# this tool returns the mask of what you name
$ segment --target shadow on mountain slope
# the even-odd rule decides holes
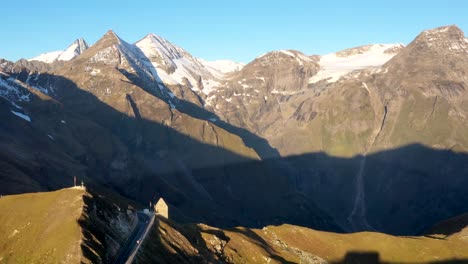
[[[437,224],[430,229],[428,231],[424,232],[424,236],[433,238],[438,239],[445,239],[453,234],[457,233],[461,231],[466,227],[468,226],[468,213],[462,215],[460,215],[450,219],[445,220]],[[445,237],[441,237],[437,235],[442,235]]]
[[[43,188],[52,189],[71,185],[74,172],[82,177],[95,180],[145,204],[162,196],[170,205],[171,214],[177,222],[202,222],[213,226],[230,227],[238,226],[257,227],[287,223],[323,230],[338,231],[347,230],[347,218],[352,210],[355,194],[355,176],[359,166],[360,156],[349,158],[332,157],[324,153],[311,153],[295,156],[256,161],[225,149],[204,143],[182,134],[168,126],[142,118],[135,118],[114,109],[66,78],[47,74],[41,74],[53,87],[61,87],[56,101],[37,98],[29,104],[24,104],[24,111],[30,112],[33,122],[26,123],[10,113],[6,103],[2,108],[7,122],[0,124],[0,129],[13,143],[2,139],[1,145],[11,144],[9,150],[20,144],[25,153],[29,153],[32,147],[22,142],[34,142],[33,152],[38,154],[30,157],[21,153],[0,151],[8,160],[2,160],[2,192],[9,192],[8,186],[16,184],[12,174],[33,179],[31,185],[23,184],[13,192]],[[366,218],[374,229],[391,234],[408,235],[419,233],[437,222],[468,211],[468,155],[447,150],[438,150],[415,144],[368,155],[364,174]],[[137,117],[140,110],[137,102],[124,94],[119,100],[124,104],[129,104]],[[197,107],[194,116],[206,119],[210,113]],[[47,139],[47,132],[54,136],[54,140]],[[252,137],[264,145],[263,139]],[[66,125],[60,124],[60,120],[67,120]],[[36,172],[42,170],[38,177]]]
[[[13,128],[17,133],[27,129],[30,133],[9,134],[16,141],[12,148],[23,142],[35,141],[37,155],[25,158],[19,153],[6,152],[5,156],[10,157],[12,161],[7,160],[7,166],[13,168],[32,167],[39,166],[43,172],[37,181],[33,170],[25,171],[31,183],[39,182],[27,189],[28,183],[15,190],[8,190],[8,186],[14,185],[14,179],[4,176],[3,193],[54,189],[72,185],[74,175],[86,181],[93,180],[110,187],[129,197],[145,204],[163,196],[174,208],[172,214],[177,221],[193,221],[224,225],[232,225],[257,223],[254,211],[242,196],[237,197],[231,196],[228,201],[218,200],[217,193],[211,193],[194,177],[193,170],[197,168],[220,167],[230,164],[243,163],[252,159],[213,145],[205,144],[181,133],[168,126],[141,118],[135,118],[119,111],[106,104],[90,93],[81,89],[73,82],[65,78],[48,74],[40,74],[53,87],[57,87],[57,101],[36,96],[30,103],[24,105],[24,111],[31,116],[33,122],[27,123],[9,113],[9,108],[6,103],[3,112],[10,122],[1,124],[7,129]],[[339,228],[310,199],[295,192],[286,169],[278,179],[269,178],[270,171],[278,169],[274,162],[272,166],[255,169],[262,179],[278,183],[277,188],[263,191],[264,198],[258,197],[272,213],[263,214],[262,219],[271,219],[275,218],[288,219],[295,223],[313,223],[314,219],[320,219],[316,226],[321,229],[334,230]],[[123,95],[121,103],[129,105],[137,117],[140,110],[134,98]],[[68,168],[65,164],[53,163],[48,160],[69,160],[75,166],[80,166],[80,170]],[[298,205],[286,205],[291,201],[283,199],[283,194],[299,201]],[[225,172],[215,171],[221,185],[226,176]],[[274,210],[277,205],[288,208],[288,212]],[[12,170],[0,174],[10,176]],[[228,204],[236,204],[236,208],[228,208]],[[303,206],[301,210],[295,210],[294,206]],[[26,152],[32,152],[25,143]],[[40,184],[47,179],[52,179],[47,181],[47,185]],[[48,153],[52,147],[56,152]],[[15,157],[24,158],[17,162]],[[48,133],[55,139],[47,138]],[[56,170],[65,166],[66,170]],[[239,182],[240,185],[246,185],[246,182]],[[284,214],[295,213],[290,217]],[[220,191],[226,186],[219,186]],[[304,220],[293,220],[299,217]],[[247,212],[249,216],[243,220]]]
[[[462,259],[442,260],[426,262],[395,262],[381,261],[380,256],[378,252],[368,251],[349,251],[343,260],[331,262],[331,264],[394,264],[398,263],[403,264],[464,264],[468,263],[468,259]]]
[[[291,216],[295,216],[294,224],[308,226],[307,220],[300,217],[306,215],[308,210],[301,211],[312,201],[344,229],[348,229],[347,217],[351,213],[355,196],[355,176],[359,168],[360,156],[349,158],[332,157],[324,153],[310,153],[301,155],[281,158],[281,162],[288,163],[293,170],[267,170],[276,166],[277,160],[251,161],[241,164],[230,164],[222,167],[194,169],[193,173],[195,177],[216,200],[224,202],[251,224],[246,226],[258,228],[270,224],[292,223]],[[449,150],[436,150],[416,143],[399,148],[367,155],[367,163],[364,169],[364,190],[367,198],[363,201],[367,211],[366,219],[375,230],[396,235],[411,235],[420,234],[436,223],[468,211],[468,177],[468,154],[456,153]],[[240,208],[234,197],[241,197],[250,206]],[[271,210],[288,213],[278,214],[274,219],[264,217]],[[264,201],[289,201],[285,203],[278,203],[274,208],[266,206]],[[293,186],[290,192],[283,192],[286,185]],[[461,224],[454,232],[467,225]],[[224,177],[216,177],[222,173]],[[284,173],[288,173],[288,177],[284,177]],[[314,219],[316,224],[320,219]],[[287,214],[289,219],[283,218]]]
[[[83,198],[84,205],[81,217],[78,221],[82,231],[83,238],[81,244],[81,248],[84,260],[83,263],[114,263],[123,246],[127,241],[129,235],[132,231],[138,221],[135,210],[141,207],[132,201],[125,198],[101,186],[91,183],[86,186],[86,192]]]
[[[211,122],[231,133],[240,137],[243,141],[245,145],[254,149],[262,159],[280,157],[279,153],[276,149],[269,145],[268,141],[243,128],[234,126],[222,120],[215,114],[191,102],[174,97],[170,98],[168,95],[171,91],[162,85],[158,86],[165,91],[161,93],[152,87],[147,87],[146,83],[142,81],[140,77],[123,69],[118,69],[128,79],[132,81],[132,83],[162,100],[168,103],[171,98],[174,102],[173,103],[177,108],[181,112],[195,118]]]

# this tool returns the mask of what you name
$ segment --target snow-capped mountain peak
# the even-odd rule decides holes
[[[95,67],[99,68],[99,64],[111,65],[120,69],[125,69],[128,73],[137,75],[141,78],[159,82],[161,81],[150,62],[140,49],[134,44],[130,44],[122,39],[111,30],[110,30],[88,50],[81,56],[86,58],[89,64],[98,64],[89,68]],[[90,74],[93,74],[92,69]]]
[[[183,57],[187,54],[183,49],[175,45],[163,38],[155,34],[151,33],[142,39],[135,44],[141,48],[146,54],[152,57],[158,55],[164,58],[169,59],[179,59]]]
[[[83,38],[79,38],[74,42],[65,50],[61,53],[57,60],[66,61],[68,61],[83,53],[85,50],[89,48],[89,46]]]
[[[173,44],[160,36],[153,34],[149,34],[135,44],[148,59],[156,70],[159,77],[164,83],[169,85],[184,84],[188,84],[192,90],[201,90],[205,93],[207,93],[215,86],[219,84],[217,80],[219,77],[211,72],[209,68],[205,67],[199,60],[183,49]]]
[[[29,61],[41,61],[47,63],[51,63],[57,61],[68,61],[83,53],[85,50],[89,48],[89,46],[83,38],[80,38],[76,40],[69,46],[65,50],[49,52],[41,54],[39,56],[29,59]]]
[[[463,31],[455,25],[451,25],[428,30],[424,31],[415,39],[414,44],[423,48],[428,48],[435,52],[445,52],[447,51],[460,53],[461,52],[468,53],[468,41],[465,37]]]

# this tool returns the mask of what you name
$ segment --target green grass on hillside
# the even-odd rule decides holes
[[[278,239],[282,241],[290,247],[299,249],[316,255],[332,263],[338,263],[344,260],[349,253],[363,252],[372,253],[379,257],[379,261],[387,263],[428,263],[436,261],[460,260],[464,260],[468,261],[468,242],[467,238],[468,227],[450,236],[432,235],[412,237],[400,237],[374,232],[365,232],[346,234],[341,234],[317,231],[311,229],[288,225],[283,225],[276,227],[269,227],[266,229],[254,231],[259,235],[263,237],[267,240]]]
[[[38,193],[4,196],[0,200],[0,263],[80,263],[81,251],[80,245],[82,235],[80,227],[77,221],[82,213],[83,203],[82,197],[85,192],[85,190],[70,188],[57,191],[44,193]]]

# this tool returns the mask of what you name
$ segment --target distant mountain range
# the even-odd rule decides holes
[[[220,227],[244,226],[255,227],[285,223],[338,232],[371,230],[404,235],[417,234],[440,221],[468,211],[468,73],[468,41],[455,25],[423,31],[410,44],[376,44],[357,47],[322,56],[305,54],[294,49],[269,52],[246,64],[229,61],[207,61],[194,57],[187,51],[154,34],[149,34],[134,44],[128,43],[111,30],[90,47],[83,39],[77,40],[65,50],[43,54],[29,60],[0,61],[0,194],[8,194],[52,190],[71,185],[74,177],[105,186],[143,203],[162,197],[172,206],[174,219],[181,222],[201,222]]]

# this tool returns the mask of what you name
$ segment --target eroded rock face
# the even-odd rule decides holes
[[[233,74],[228,77],[228,82],[222,87],[217,89],[208,95],[206,101],[209,106],[213,108],[213,111],[229,122],[238,126],[244,127],[270,140],[264,132],[267,129],[271,126],[287,117],[295,111],[294,107],[289,106],[288,97],[303,92],[308,89],[308,79],[318,71],[319,67],[316,59],[308,57],[300,52],[291,50],[286,51],[274,51],[261,56],[245,66],[238,72]]]
[[[318,71],[318,66],[315,60],[298,51],[290,50],[283,50],[270,52],[256,59],[252,62],[246,65],[239,73],[243,77],[242,79],[238,78],[238,82],[244,79],[265,79],[266,91],[274,93],[289,92],[295,92],[307,88],[307,79]]]
[[[394,78],[395,86],[399,84],[407,86],[419,87],[424,88],[425,95],[434,95],[430,92],[437,92],[431,89],[431,82],[435,81],[466,82],[465,74],[466,70],[468,53],[468,42],[461,30],[454,26],[449,26],[426,31],[422,33],[393,59],[383,67],[391,73],[386,76]]]

